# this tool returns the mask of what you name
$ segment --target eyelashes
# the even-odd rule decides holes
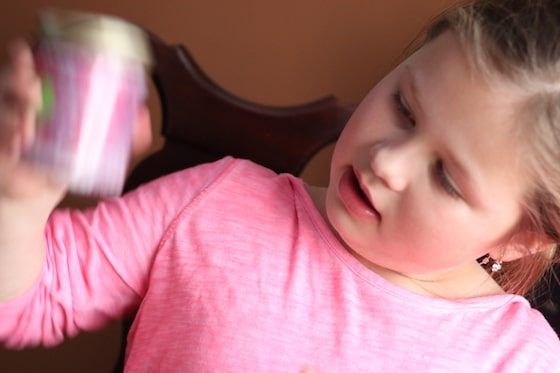
[[[406,123],[400,126],[407,128],[414,128],[416,125],[416,120],[414,116],[408,107],[399,89],[392,96],[393,102],[396,109],[398,113]]]
[[[453,198],[457,199],[461,199],[462,197],[453,184],[447,174],[445,170],[443,162],[441,160],[437,160],[433,167],[434,176],[436,179],[438,184],[444,191],[446,193]]]

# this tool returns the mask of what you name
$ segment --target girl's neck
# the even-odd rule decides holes
[[[367,268],[371,270],[393,284],[418,294],[426,296],[452,300],[472,298],[504,294],[503,290],[485,270],[475,260],[457,268],[442,273],[422,275],[408,274],[395,271],[387,268],[381,267],[361,257],[350,249],[343,245],[347,250],[351,254]]]
[[[390,269],[379,266],[363,258],[346,245],[339,239],[344,248],[367,268],[395,285],[421,295],[454,300],[504,294],[504,292],[501,288],[487,272],[475,260],[462,266],[449,271],[435,274],[425,275],[417,275],[401,273]],[[315,205],[329,226],[331,226],[326,215],[325,204],[326,189],[323,188],[307,186],[307,189]],[[331,227],[334,234],[338,237],[336,231]]]

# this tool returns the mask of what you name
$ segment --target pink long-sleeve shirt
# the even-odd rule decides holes
[[[560,372],[560,342],[544,318],[520,296],[504,295],[453,301],[421,296],[391,284],[363,266],[341,246],[313,204],[301,180],[289,175],[278,175],[250,162],[228,158],[174,174],[146,185],[120,199],[109,200],[86,212],[64,210],[53,214],[46,229],[47,254],[44,269],[36,284],[19,299],[0,305],[0,339],[12,347],[37,344],[54,345],[66,335],[97,328],[139,306],[138,314],[129,337],[126,372],[296,372],[308,365],[332,372]]]

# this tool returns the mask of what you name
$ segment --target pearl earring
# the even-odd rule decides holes
[[[492,272],[495,273],[501,270],[502,268],[502,262],[501,260],[497,260],[492,264],[491,269]]]
[[[502,260],[497,260],[493,262],[491,266],[491,272],[495,273],[501,270],[502,268],[502,264],[503,264]],[[485,256],[479,259],[479,263],[486,266],[487,265],[489,264],[491,259],[489,254],[486,254]]]

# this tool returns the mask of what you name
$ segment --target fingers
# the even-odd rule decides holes
[[[32,53],[28,45],[21,40],[15,40],[9,47],[8,53],[9,63],[5,73],[5,83],[9,91],[6,91],[8,103],[15,105],[22,105],[22,109],[26,109],[28,105],[36,109],[40,100],[39,81],[35,68]]]
[[[32,143],[35,131],[35,117],[40,105],[40,83],[35,70],[32,52],[28,46],[22,41],[13,41],[8,50],[8,64],[0,75],[0,152],[12,154],[17,154]]]
[[[15,70],[20,70],[25,73],[27,73],[32,70],[34,66],[32,53],[27,43],[21,39],[17,39],[12,41],[8,47],[8,56]]]
[[[25,148],[32,143],[35,131],[36,117],[41,105],[40,82],[35,69],[33,57],[31,50],[27,44],[20,40],[13,42],[11,49],[11,56],[13,68],[14,84],[14,92],[19,100],[18,104],[21,115],[22,124],[21,129],[21,135],[22,147]]]

